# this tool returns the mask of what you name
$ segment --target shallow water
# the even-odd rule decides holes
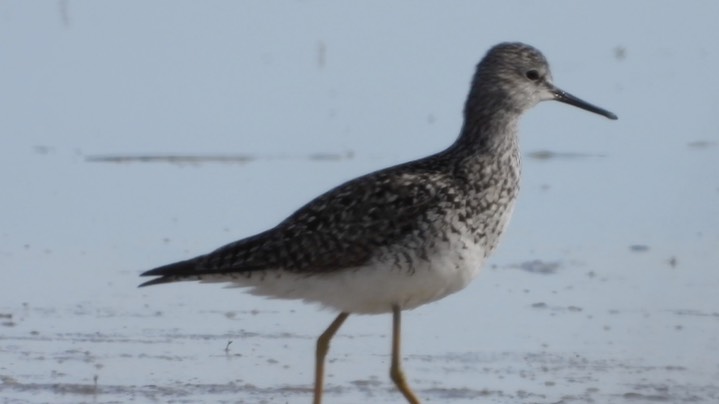
[[[315,340],[335,314],[295,302],[264,300],[235,289],[189,283],[138,289],[140,271],[195,255],[270,227],[317,194],[355,175],[437,151],[453,141],[473,65],[495,41],[523,38],[548,54],[557,85],[619,115],[619,121],[609,121],[566,106],[547,103],[530,112],[522,123],[523,187],[510,229],[484,272],[466,290],[403,315],[404,368],[417,394],[427,403],[716,403],[719,399],[719,137],[715,95],[719,90],[714,67],[719,61],[713,40],[715,4],[654,7],[645,2],[574,6],[499,2],[447,7],[442,3],[385,8],[355,4],[179,3],[172,10],[155,3],[4,2],[0,7],[0,53],[5,55],[0,81],[0,182],[6,190],[0,199],[0,398],[3,403],[231,402],[236,403],[310,403]],[[388,379],[390,316],[351,316],[333,341],[327,369],[327,403],[402,402]],[[563,24],[536,25],[536,18],[550,20],[563,15]],[[649,14],[638,30],[635,16]],[[669,38],[665,27],[681,25]]]

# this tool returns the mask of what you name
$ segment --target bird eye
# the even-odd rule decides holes
[[[538,80],[540,77],[540,75],[538,71],[536,70],[530,70],[525,73],[525,75],[526,77],[531,80],[534,81]]]

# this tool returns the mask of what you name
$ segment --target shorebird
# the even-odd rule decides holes
[[[520,164],[517,130],[520,115],[541,101],[556,100],[613,119],[617,116],[555,87],[546,58],[536,49],[523,43],[502,43],[491,48],[477,66],[464,109],[464,122],[457,140],[444,150],[424,158],[380,170],[346,182],[317,197],[271,229],[224,246],[207,254],[147,271],[140,275],[158,277],[140,285],[146,286],[179,281],[224,282],[248,288],[249,292],[258,295],[317,303],[340,313],[317,340],[315,364],[314,404],[322,402],[324,362],[332,338],[350,314],[393,313],[390,377],[409,404],[420,401],[407,382],[401,365],[400,342],[401,312],[435,301],[464,288],[478,274],[486,259],[495,248],[510,218],[519,188]]]

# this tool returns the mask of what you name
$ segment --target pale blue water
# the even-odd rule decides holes
[[[296,302],[269,301],[211,285],[186,284],[137,290],[139,271],[195,255],[272,226],[315,195],[355,175],[437,151],[455,139],[473,66],[490,46],[502,40],[522,40],[538,47],[549,57],[557,86],[620,115],[614,122],[556,103],[544,103],[528,114],[522,122],[523,189],[508,233],[484,274],[465,291],[404,315],[405,370],[419,395],[428,402],[571,403],[715,402],[719,400],[719,271],[719,111],[714,3],[603,2],[599,4],[499,2],[431,3],[321,3],[3,2],[0,7],[0,203],[0,391],[3,402],[310,402],[314,340],[334,315]],[[388,379],[390,316],[350,317],[333,345],[328,366],[328,403],[400,402]],[[192,164],[87,162],[87,156],[128,154],[247,155],[249,162]],[[532,151],[569,153],[545,160],[531,158]],[[556,270],[542,274],[535,259]]]

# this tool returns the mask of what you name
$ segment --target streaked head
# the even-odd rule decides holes
[[[483,99],[505,99],[504,108],[511,108],[521,113],[542,101],[549,100],[559,101],[606,117],[610,119],[617,119],[617,115],[586,102],[556,87],[552,82],[552,75],[546,58],[535,48],[522,43],[501,43],[490,49],[478,66],[473,85],[473,90],[488,96]]]

